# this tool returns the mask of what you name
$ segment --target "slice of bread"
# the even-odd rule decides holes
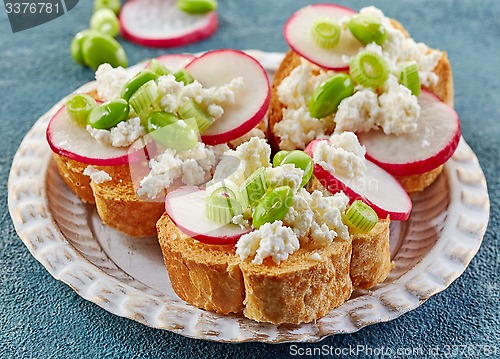
[[[157,223],[159,241],[172,286],[179,297],[194,306],[222,314],[239,313],[255,321],[279,324],[285,323],[296,324],[317,320],[347,300],[352,292],[352,282],[349,274],[352,248],[350,240],[336,240],[331,245],[318,249],[303,247],[294,253],[286,260],[277,265],[268,257],[262,265],[253,264],[249,259],[243,261],[235,254],[235,245],[210,245],[199,242],[182,233],[165,213]],[[318,253],[319,259],[313,258],[312,253]]]
[[[83,163],[57,154],[53,154],[57,167],[64,181],[71,190],[86,203],[96,204],[97,211],[103,222],[109,226],[119,230],[130,236],[139,237],[156,235],[156,223],[164,211],[164,202],[160,198],[153,201],[144,201],[137,197],[132,181],[128,164],[113,166],[92,166],[97,170],[101,170],[109,174],[112,180],[98,184],[92,181],[89,176],[83,174],[88,165]]]
[[[359,234],[353,235],[352,247],[353,247],[351,263],[351,277],[354,287],[365,289],[371,288],[378,284],[382,283],[387,277],[394,265],[390,258],[389,233],[389,229],[390,219],[380,220],[368,234]]]
[[[270,107],[268,114],[269,119],[268,126],[268,138],[274,152],[280,150],[280,138],[274,131],[274,126],[283,119],[282,112],[285,105],[280,102],[278,95],[278,88],[281,83],[291,72],[295,68],[300,65],[301,59],[299,55],[290,49],[285,56],[276,73],[272,85]],[[453,107],[453,82],[451,66],[446,53],[442,51],[442,55],[435,69],[435,73],[440,77],[436,84],[426,89],[434,93],[444,102]],[[442,170],[436,169],[416,176],[403,176],[398,178],[406,190],[410,193],[414,193],[422,190],[433,183]],[[408,37],[409,35],[399,22],[391,20],[394,27],[402,31]],[[332,134],[327,129],[327,135]]]

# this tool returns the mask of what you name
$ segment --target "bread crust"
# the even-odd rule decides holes
[[[89,165],[54,153],[53,156],[60,174],[67,185],[83,202],[95,204],[99,215],[104,223],[111,227],[119,230],[130,236],[137,237],[156,236],[156,223],[164,211],[164,203],[161,197],[153,201],[143,201],[137,197],[130,174],[129,164],[114,166],[92,166],[97,170],[102,170],[109,174],[112,180],[98,184],[92,181],[89,176],[82,174]]]
[[[278,324],[286,323],[297,324],[316,320],[346,301],[352,293],[352,283],[349,275],[352,246],[350,241],[339,240],[324,248],[315,249],[303,247],[278,266],[268,257],[262,265],[253,264],[249,259],[243,261],[235,254],[235,245],[207,245],[190,238],[179,230],[165,213],[157,223],[159,241],[173,288],[179,297],[197,307],[223,314],[240,313],[253,320]],[[318,253],[322,259],[316,260],[311,257],[313,251]]]
[[[390,248],[389,237],[390,231],[389,226],[390,222],[389,218],[379,221],[369,233],[365,234],[357,234],[353,235],[353,248],[351,262],[351,278],[354,286],[358,288],[367,289],[371,288],[378,284],[382,283],[387,277],[394,265],[390,257]]]

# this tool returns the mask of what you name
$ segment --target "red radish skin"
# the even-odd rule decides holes
[[[284,37],[288,44],[297,54],[311,62],[325,69],[339,71],[348,71],[350,66],[341,59],[344,55],[349,56],[353,56],[364,46],[348,31],[342,31],[339,43],[332,49],[324,49],[318,46],[314,43],[310,34],[311,27],[314,20],[319,17],[330,17],[337,21],[344,17],[353,15],[357,12],[349,8],[333,4],[313,4],[300,9],[291,16],[286,23],[284,29]]]
[[[421,114],[416,132],[402,135],[388,135],[379,130],[358,134],[359,142],[366,147],[367,152],[366,157],[393,175],[400,176],[418,175],[432,170],[447,162],[451,157],[458,146],[461,136],[460,123],[458,115],[453,108],[442,102],[432,93],[422,90],[419,100],[421,107]]]
[[[101,166],[114,166],[137,162],[141,162],[153,155],[157,150],[155,144],[152,142],[143,145],[140,141],[136,141],[136,149],[133,145],[128,147],[114,147],[100,143],[93,138],[88,132],[85,127],[77,125],[67,113],[64,105],[53,117],[49,123],[46,132],[46,138],[50,148],[54,153],[85,164]]]
[[[169,68],[174,71],[176,71],[184,67],[197,57],[191,54],[166,54],[156,58],[156,60]],[[151,62],[148,62],[144,68],[149,68]]]
[[[198,187],[190,186],[185,186],[168,193],[165,200],[165,209],[167,214],[180,231],[194,239],[207,244],[216,244],[220,245],[236,243],[241,236],[250,232],[250,229],[242,229],[238,226],[233,224],[221,225],[211,221],[205,216],[205,202],[206,194],[205,190]]]
[[[177,47],[185,45],[202,40],[214,34],[218,27],[218,18],[217,13],[213,11],[205,15],[196,15],[196,19],[204,19],[193,28],[187,29],[182,33],[165,31],[161,33],[146,35],[144,32],[147,25],[155,23],[154,19],[145,23],[135,23],[138,16],[141,16],[141,10],[146,7],[158,7],[153,12],[158,17],[156,23],[162,22],[162,13],[177,13],[178,17],[185,16],[189,16],[194,18],[194,16],[186,14],[177,9],[175,0],[129,0],[123,6],[119,16],[121,33],[124,38],[137,44],[148,47],[162,48]],[[171,2],[165,12],[165,3]],[[163,19],[164,22],[169,19]]]
[[[208,52],[193,60],[185,69],[205,87],[220,86],[227,84],[236,77],[243,77],[244,86],[236,95],[236,103],[224,106],[224,115],[210,126],[201,136],[204,143],[211,145],[226,143],[244,135],[257,125],[266,116],[270,100],[270,87],[268,78],[265,70],[257,60],[245,53],[237,50],[223,49]]]
[[[364,178],[357,178],[349,185],[342,179],[326,170],[320,164],[315,164],[314,169],[314,175],[323,186],[332,193],[336,193],[342,190],[349,198],[351,203],[355,200],[361,200],[371,206],[380,218],[385,218],[388,216],[393,220],[404,221],[408,219],[412,209],[412,203],[410,198],[407,193],[398,181],[388,173],[373,163],[367,160],[367,172]],[[308,145],[304,151],[312,157],[317,143],[323,140],[315,140]],[[392,205],[386,202],[397,202],[392,208],[388,208]],[[376,191],[370,191],[374,186]]]

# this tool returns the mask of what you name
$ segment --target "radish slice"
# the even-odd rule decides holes
[[[328,17],[338,21],[345,17],[350,17],[356,13],[354,10],[334,4],[314,4],[305,7],[297,11],[290,17],[285,25],[284,32],[285,39],[291,48],[302,57],[319,66],[326,69],[340,71],[347,71],[350,66],[343,61],[343,56],[347,56],[351,57],[357,54],[363,46],[358,40],[356,40],[349,30],[343,30],[338,43],[333,49],[325,49],[318,46],[312,39],[310,31],[314,21],[319,17]]]
[[[205,87],[221,86],[229,83],[237,77],[243,77],[244,87],[237,92],[235,104],[224,105],[224,115],[210,126],[201,136],[204,143],[211,145],[226,143],[240,137],[252,129],[263,119],[267,112],[270,99],[270,89],[269,82],[266,72],[257,60],[241,51],[233,50],[216,50],[207,53],[193,60],[185,69]]]
[[[353,178],[349,178],[338,174],[333,174],[316,163],[314,169],[314,174],[321,184],[332,193],[343,191],[350,198],[351,202],[359,199],[371,206],[380,218],[385,218],[389,215],[392,220],[399,220],[403,221],[408,219],[412,208],[412,203],[407,193],[398,181],[390,174],[370,161],[366,161],[366,170],[364,175]],[[322,140],[315,140],[308,145],[305,151],[312,157],[317,143]]]
[[[124,4],[119,15],[121,32],[123,37],[140,45],[152,47],[170,47],[181,46],[201,40],[210,36],[217,30],[218,24],[218,18],[216,12],[214,11],[204,15],[193,15],[185,13],[178,9],[175,0],[130,0]]]
[[[138,141],[133,145],[129,147],[115,147],[98,142],[88,132],[85,127],[79,126],[72,120],[63,106],[54,116],[50,121],[46,131],[46,137],[49,145],[53,152],[60,155],[89,165],[112,166],[141,161],[145,158],[149,158],[148,153],[155,144],[148,144],[147,149],[142,141]]]
[[[165,202],[166,213],[180,230],[187,235],[201,242],[209,244],[231,244],[236,243],[243,234],[250,232],[250,229],[242,229],[238,226],[234,224],[221,225],[208,219],[205,214],[205,200],[207,196],[206,191],[197,187],[189,186],[185,186],[167,194]]]
[[[421,174],[432,170],[445,163],[454,153],[458,145],[461,134],[459,118],[454,109],[441,101],[433,94],[427,91],[422,91],[419,97],[419,102],[421,109],[417,130],[415,132],[399,135],[388,135],[379,130],[358,134],[359,142],[367,148],[367,158],[394,175],[403,176]]]
[[[196,56],[189,54],[165,54],[155,59],[165,66],[173,71],[179,70],[183,68],[193,60]],[[151,62],[148,62],[144,68],[149,68]]]

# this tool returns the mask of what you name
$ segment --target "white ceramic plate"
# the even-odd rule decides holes
[[[63,100],[38,120],[23,140],[14,158],[9,179],[9,210],[19,235],[32,254],[57,279],[69,285],[82,297],[117,315],[129,318],[149,326],[168,330],[190,337],[227,342],[260,341],[265,342],[304,341],[317,341],[331,334],[354,332],[367,325],[391,320],[417,307],[430,297],[448,287],[465,269],[480,246],[489,219],[489,200],[484,176],[476,157],[463,138],[453,158],[446,164],[443,175],[427,190],[413,197],[414,207],[408,223],[391,223],[391,251],[395,266],[386,281],[371,291],[356,291],[350,300],[315,323],[296,326],[260,324],[237,315],[222,316],[195,308],[179,299],[172,290],[156,238],[132,239],[103,225],[92,206],[83,204],[64,184],[58,173],[45,138],[45,129],[50,118],[61,105]],[[272,75],[281,61],[283,55],[250,51]],[[92,87],[93,83],[85,85],[85,89]]]

